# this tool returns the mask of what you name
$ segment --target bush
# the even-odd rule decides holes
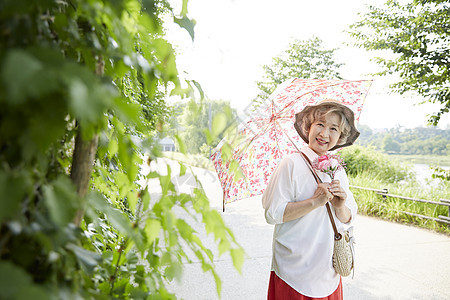
[[[438,202],[442,199],[449,199],[450,184],[448,181],[442,180],[433,185],[424,186],[418,183],[407,165],[402,165],[399,160],[392,160],[386,155],[376,151],[372,148],[368,148],[360,146],[353,146],[348,148],[343,149],[340,153],[347,165],[347,172],[349,176],[349,181],[352,186],[383,190],[386,189],[390,194],[419,199],[434,201]],[[447,207],[406,200],[395,197],[384,197],[374,191],[356,188],[350,188],[358,205],[358,213],[364,215],[374,216],[392,221],[410,224],[448,234],[450,231],[447,225],[427,219],[411,215],[418,214],[434,218],[438,218],[439,215],[447,215],[448,212]]]
[[[410,168],[398,162],[389,160],[388,156],[376,151],[372,148],[368,147],[356,146],[345,148],[340,151],[340,154],[343,158],[346,164],[346,171],[349,175],[354,177],[360,175],[365,174],[378,179],[384,182],[395,183],[413,178],[415,177],[409,169]]]

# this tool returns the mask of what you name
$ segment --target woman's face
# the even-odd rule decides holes
[[[339,125],[340,123],[340,116],[335,113],[330,113],[312,123],[309,131],[309,147],[320,156],[324,155],[329,150],[335,146],[340,138],[341,132]]]

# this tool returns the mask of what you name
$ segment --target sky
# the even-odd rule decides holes
[[[374,128],[390,128],[398,126],[409,128],[427,125],[427,115],[438,110],[438,106],[432,104],[416,105],[424,99],[413,95],[402,96],[390,93],[388,85],[394,82],[394,78],[374,76],[369,74],[380,70],[378,66],[369,60],[374,57],[374,53],[348,45],[352,38],[343,30],[349,30],[348,26],[359,19],[357,13],[365,10],[365,4],[380,5],[385,1],[377,0],[346,0],[342,1],[330,0],[318,0],[312,1],[296,0],[189,0],[188,15],[196,21],[194,42],[186,31],[176,26],[168,28],[168,38],[176,46],[178,67],[187,79],[194,79],[201,84],[207,98],[214,100],[226,100],[239,111],[245,110],[258,93],[256,83],[263,75],[263,65],[270,64],[273,57],[285,50],[293,39],[305,40],[315,36],[323,40],[326,49],[339,48],[336,52],[335,61],[346,64],[339,70],[343,78],[352,80],[365,79],[375,79],[366,99],[360,118],[360,123]],[[450,128],[450,113],[442,118],[439,127],[443,129]]]

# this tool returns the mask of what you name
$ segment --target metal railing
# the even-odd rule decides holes
[[[439,215],[438,218],[423,215],[409,212],[405,211],[400,212],[408,215],[417,217],[425,219],[433,220],[437,222],[444,223],[450,226],[450,200],[446,199],[440,199],[440,201],[433,201],[427,200],[408,197],[403,196],[399,195],[389,194],[388,189],[375,189],[356,186],[350,185],[351,188],[372,191],[381,196],[385,199],[389,197],[392,198],[396,198],[405,200],[418,202],[436,205],[442,206],[446,206],[448,209],[447,216]]]

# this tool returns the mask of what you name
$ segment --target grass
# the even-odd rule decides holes
[[[352,188],[352,191],[358,204],[360,214],[374,216],[391,221],[409,224],[450,235],[450,227],[446,224],[406,214],[406,212],[423,215],[436,218],[440,215],[448,216],[449,211],[447,206],[424,203],[391,197],[384,198],[372,191],[363,190]],[[450,199],[450,183],[441,181],[438,187],[423,187],[413,181],[402,184],[391,184],[383,182],[376,178],[368,174],[361,174],[356,177],[349,178],[351,185],[376,189],[388,189],[388,193],[390,194],[419,199],[434,201],[438,202],[442,199]]]
[[[396,160],[402,162],[406,162],[414,164],[427,164],[431,166],[437,166],[441,167],[446,166],[450,166],[450,156],[443,156],[421,155],[388,155],[389,159],[394,160]]]

